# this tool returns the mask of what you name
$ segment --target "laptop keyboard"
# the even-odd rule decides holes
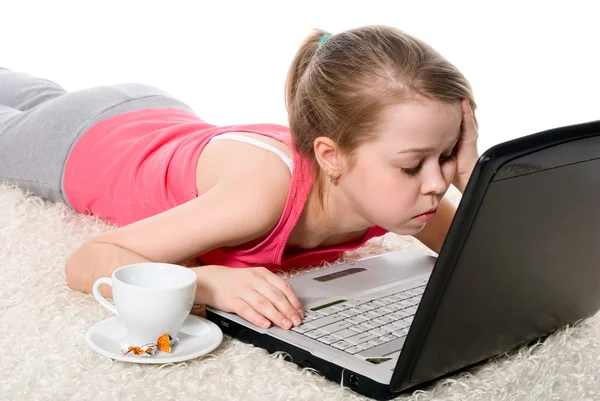
[[[316,310],[306,310],[304,322],[299,326],[292,328],[293,331],[353,355],[361,353],[368,350],[371,354],[375,351],[381,351],[381,356],[401,349],[428,279],[424,278],[411,282],[413,287],[375,299],[367,300],[352,299]]]

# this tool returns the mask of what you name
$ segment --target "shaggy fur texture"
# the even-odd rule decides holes
[[[187,362],[158,366],[116,362],[91,351],[84,341],[85,331],[98,320],[110,317],[110,313],[96,302],[92,295],[73,292],[65,284],[63,266],[68,255],[87,239],[109,228],[100,220],[75,213],[62,204],[50,204],[10,186],[0,184],[0,262],[3,275],[0,303],[0,399],[23,400],[109,399],[136,400],[355,400],[366,399],[286,360],[284,355],[269,355],[264,351],[225,336],[222,345],[209,355]],[[398,399],[419,400],[441,399],[448,400],[600,399],[600,343],[598,336],[600,326],[597,316],[572,328],[562,329],[538,345],[523,348],[492,360],[478,367],[442,380],[422,390],[403,395]],[[403,248],[424,248],[408,238],[388,234],[345,256],[350,259]]]

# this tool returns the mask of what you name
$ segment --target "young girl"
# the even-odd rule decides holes
[[[475,106],[471,87],[460,71],[425,43],[392,27],[367,26],[335,34],[315,29],[301,45],[289,70],[285,91],[290,128],[271,124],[216,126],[202,120],[188,106],[156,88],[136,83],[99,87],[69,93],[53,82],[0,68],[0,177],[49,200],[65,202],[79,212],[101,216],[119,227],[89,240],[70,256],[65,266],[67,284],[73,289],[89,293],[95,280],[126,264],[150,261],[176,263],[192,268],[197,276],[197,302],[238,314],[259,327],[269,327],[272,322],[286,330],[301,323],[303,308],[289,284],[271,271],[333,262],[343,253],[389,231],[414,236],[438,253],[455,212],[443,196],[452,183],[463,192],[478,157]]]

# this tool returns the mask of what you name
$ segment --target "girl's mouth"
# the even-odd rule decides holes
[[[414,219],[419,221],[422,222],[426,223],[430,221],[435,217],[437,212],[437,208],[428,211],[422,214],[415,216]]]

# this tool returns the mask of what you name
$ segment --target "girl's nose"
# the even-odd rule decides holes
[[[448,186],[442,172],[441,168],[434,166],[427,171],[424,175],[424,179],[422,187],[422,192],[425,194],[442,194],[446,192]]]

